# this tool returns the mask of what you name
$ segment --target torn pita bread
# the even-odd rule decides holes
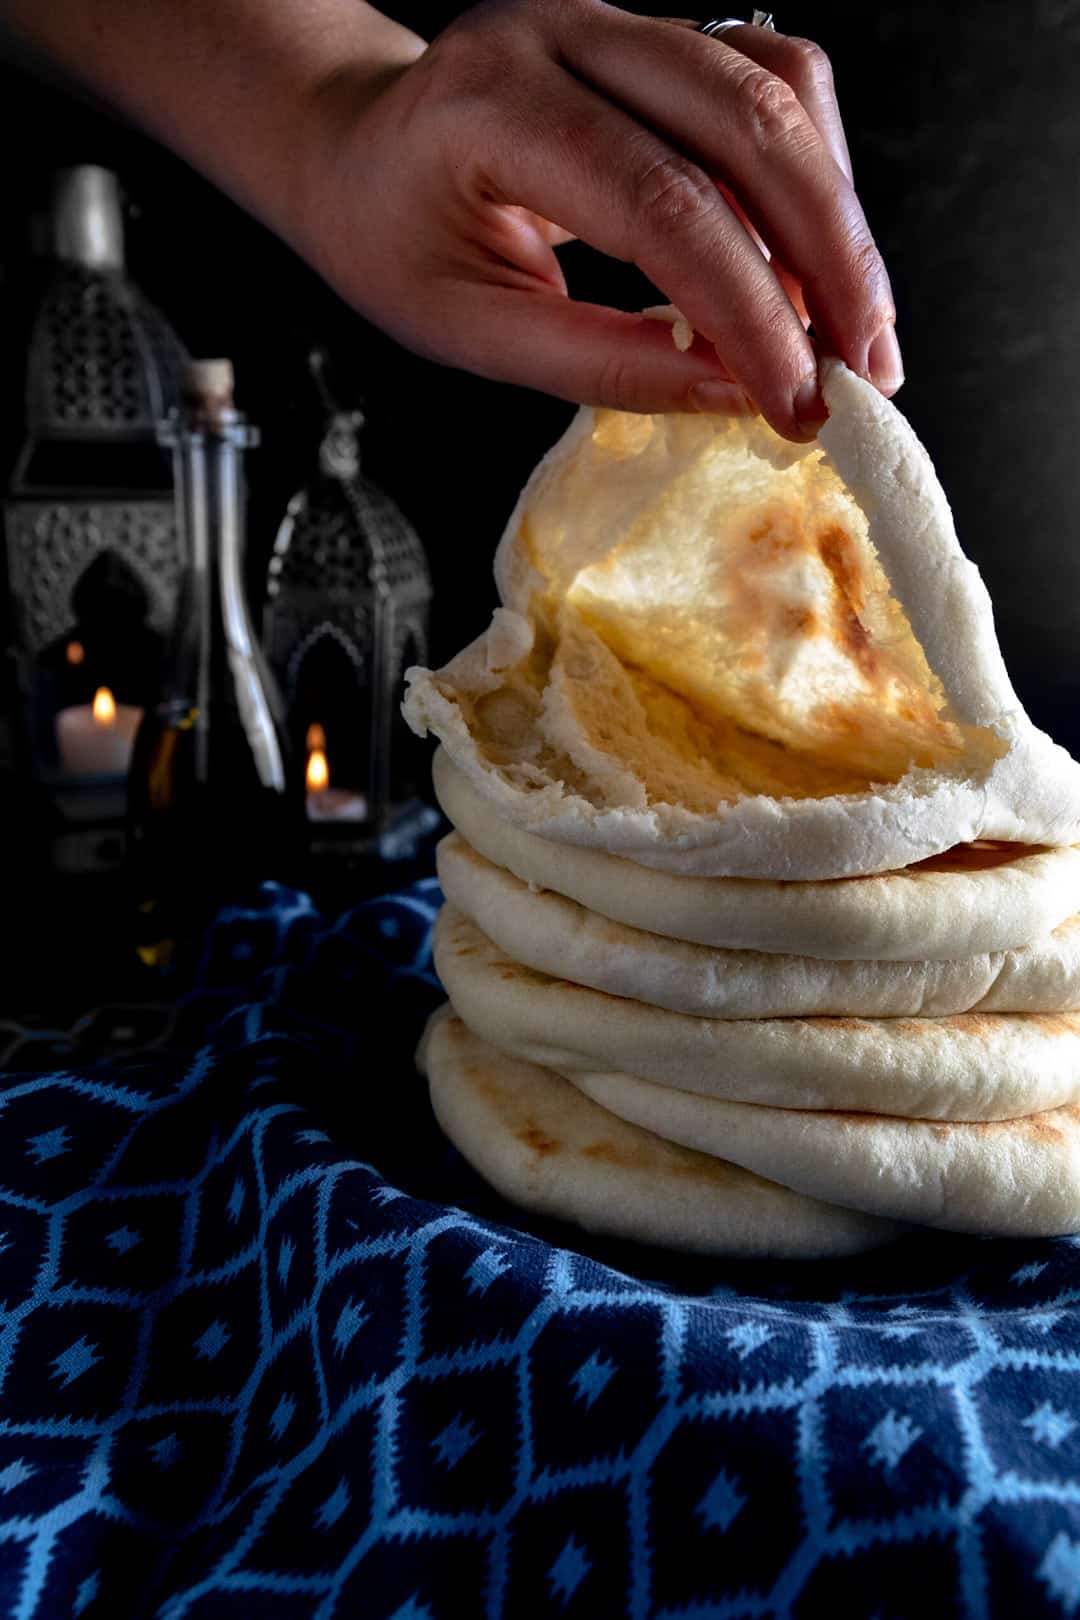
[[[440,748],[432,764],[436,793],[447,816],[472,848],[532,887],[554,891],[605,917],[682,941],[842,960],[939,961],[1005,950],[1041,940],[1080,909],[1080,847],[1037,849],[1017,844],[963,845],[900,872],[826,882],[791,882],[730,878],[696,878],[658,872],[600,851],[559,844],[534,835],[503,819]]]
[[[503,819],[558,844],[601,850],[668,873],[813,880],[897,870],[962,843],[988,839],[1051,845],[1080,843],[1080,766],[1032,725],[1011,688],[996,640],[988,594],[957,541],[949,508],[924,448],[894,406],[836,361],[822,375],[830,416],[814,446],[789,445],[756,417],[642,416],[584,409],[529,480],[498,550],[496,576],[502,604],[487,632],[438,673],[413,669],[404,711],[415,731],[436,733],[457,766]]]
[[[777,1186],[716,1158],[673,1145],[601,1109],[563,1078],[491,1049],[454,1017],[437,1014],[423,1041],[419,1060],[428,1076],[433,1107],[442,1128],[471,1164],[507,1199],[534,1212],[576,1223],[592,1232],[706,1255],[812,1257],[853,1254],[891,1240],[901,1230],[893,1223],[830,1206]]]

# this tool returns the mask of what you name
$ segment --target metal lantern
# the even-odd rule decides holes
[[[376,852],[388,858],[435,824],[436,816],[418,797],[426,772],[426,757],[399,716],[404,669],[427,659],[431,580],[419,537],[389,496],[361,473],[359,439],[363,418],[359,411],[340,409],[325,384],[323,358],[316,353],[310,360],[326,417],[316,471],[289,503],[269,563],[263,642],[286,703],[293,743],[306,762],[307,812],[316,853]]]
[[[185,351],[169,325],[133,285],[125,270],[122,214],[117,180],[106,170],[85,165],[56,175],[51,214],[51,259],[36,302],[25,356],[24,434],[2,512],[24,730],[34,778],[45,790],[58,820],[52,858],[60,868],[93,869],[116,861],[129,740],[142,708],[154,698],[161,648],[173,616],[180,569],[170,466],[156,442],[155,425],[177,401]]]

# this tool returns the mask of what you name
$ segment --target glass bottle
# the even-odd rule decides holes
[[[183,403],[163,423],[159,435],[174,455],[179,526],[187,548],[176,626],[156,707],[148,711],[136,739],[129,784],[129,844],[138,954],[147,967],[164,968],[195,944],[206,921],[223,902],[251,895],[260,881],[293,876],[303,821],[303,789],[293,769],[280,700],[251,623],[243,582],[245,515],[243,453],[257,442],[257,432],[233,404],[233,367],[227,360],[192,362],[185,375]]]

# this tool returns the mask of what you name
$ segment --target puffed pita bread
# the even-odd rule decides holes
[[[472,848],[529,885],[555,891],[608,918],[690,943],[845,960],[945,960],[1010,949],[1041,939],[1080,910],[1080,847],[1033,849],[1023,845],[962,846],[902,871],[862,878],[815,882],[690,877],[658,872],[603,852],[554,843],[506,822],[439,747],[433,762],[433,781],[443,811]]]
[[[1072,918],[1044,940],[1022,949],[941,962],[825,961],[798,955],[720,949],[681,942],[611,921],[549,891],[537,891],[473,851],[458,834],[450,834],[436,849],[439,880],[446,898],[511,959],[549,977],[560,978],[609,994],[701,1018],[760,1019],[828,1015],[882,1018],[941,1017],[964,1012],[1059,1012],[1080,1010],[1080,917]]]
[[[804,1112],[705,1099],[619,1074],[575,1073],[572,1081],[604,1109],[698,1151],[713,1152],[805,1194],[880,1216],[961,1232],[1014,1237],[1050,1237],[1080,1230],[1080,1109],[1076,1105],[996,1123],[954,1123],[829,1112]]]
[[[477,1035],[503,1050],[559,1072],[592,1071],[627,1073],[676,1090],[776,1107],[855,1111],[928,1119],[981,1121],[1013,1118],[1080,1101],[1080,1014],[963,1014],[941,1019],[832,1017],[737,1020],[696,1018],[605,994],[541,974],[512,961],[451,905],[441,911],[433,934],[437,973],[459,1015]]]
[[[985,839],[1056,845],[1080,843],[1080,766],[1030,723],[1010,685],[997,644],[988,594],[957,541],[949,507],[924,449],[896,407],[836,361],[822,371],[829,417],[815,445],[794,447],[753,417],[639,416],[584,409],[529,480],[498,549],[496,576],[502,603],[488,631],[437,674],[414,668],[404,711],[415,731],[434,732],[479,793],[507,820],[557,843],[605,851],[660,870],[693,875],[812,880],[896,870],[958,844]]]
[[[470,1033],[458,1019],[437,1014],[423,1041],[419,1060],[428,1076],[433,1107],[442,1128],[472,1165],[507,1199],[535,1212],[575,1223],[592,1232],[707,1255],[807,1258],[853,1254],[898,1236],[897,1225],[830,1206],[775,1185],[715,1158],[677,1147],[602,1110],[561,1077],[493,1050]]]

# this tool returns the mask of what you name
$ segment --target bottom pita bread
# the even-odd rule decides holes
[[[986,1123],[955,1123],[849,1113],[800,1111],[707,1099],[620,1074],[575,1073],[572,1081],[592,1100],[626,1120],[699,1152],[713,1153],[804,1194],[880,1216],[956,1231],[996,1236],[1048,1237],[1080,1231],[1080,1107],[1068,1106],[1022,1118]]]
[[[471,1164],[507,1199],[537,1213],[571,1221],[593,1232],[706,1255],[812,1258],[853,1254],[897,1237],[901,1228],[889,1221],[833,1206],[775,1184],[717,1158],[673,1144],[599,1107],[563,1077],[498,1051],[472,1034],[447,1008],[433,1017],[418,1052],[418,1064],[428,1075],[433,1109],[444,1131]]]

